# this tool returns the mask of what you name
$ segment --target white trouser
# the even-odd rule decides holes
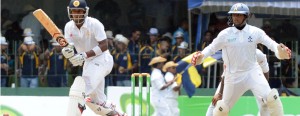
[[[105,77],[111,72],[113,65],[113,57],[108,53],[104,52],[103,54],[96,57],[95,58],[86,60],[84,64],[83,69],[82,77],[85,81],[86,85],[86,95],[90,95],[88,96],[96,103],[102,103],[106,101],[106,96],[104,92],[105,84]]]
[[[250,89],[256,98],[257,103],[260,110],[260,114],[266,116],[263,114],[268,114],[268,111],[266,106],[267,105],[262,102],[262,98],[266,99],[271,90],[266,79],[265,78],[259,66],[257,68],[244,72],[232,74],[225,74],[224,87],[223,94],[223,98],[222,100],[229,106],[230,110],[232,107],[236,102],[246,91]],[[212,114],[214,107],[211,103],[207,111],[206,116],[212,116]],[[220,85],[219,84],[217,91],[219,91],[219,89]]]
[[[171,116],[171,115],[168,104],[167,103],[165,99],[166,98],[159,98],[151,97],[151,103],[152,103],[154,108],[155,114],[154,116]]]
[[[172,116],[180,116],[180,112],[178,106],[178,100],[175,98],[166,98],[166,102],[168,105],[171,115]]]

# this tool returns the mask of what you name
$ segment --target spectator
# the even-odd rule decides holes
[[[132,72],[137,66],[137,61],[130,52],[130,51],[127,50],[127,46],[129,41],[127,38],[120,34],[117,34],[115,38],[116,38],[117,44],[118,50],[119,48],[119,53],[116,54],[115,59],[115,63],[117,64],[118,70],[117,72],[118,76],[117,82],[117,86],[130,86],[130,76],[129,76]]]
[[[168,87],[166,97],[165,95],[166,100],[166,104],[167,102],[171,115],[169,116],[180,116],[180,114],[178,106],[178,100],[179,92],[181,85],[182,84],[177,84],[175,81],[178,79],[174,77],[177,75],[176,68],[178,65],[179,64],[172,62],[174,61],[168,61],[163,67],[163,71],[166,72],[166,73],[164,77],[166,83],[173,83]]]
[[[263,25],[261,29],[264,30],[267,35],[271,37],[270,38],[277,42],[281,41],[279,39],[280,36],[276,36],[275,33],[274,28],[273,30],[272,24],[268,21],[266,21]],[[266,47],[261,44],[258,44],[258,49],[259,49],[268,55],[274,55],[274,53],[272,52]]]
[[[161,38],[159,41],[157,47],[158,45],[156,52],[155,50],[156,55],[154,56],[159,56],[163,57],[167,59],[167,61],[171,60],[171,54],[169,50],[170,46],[169,41],[170,41],[168,37],[163,37],[165,38]]]
[[[113,32],[109,30],[107,30],[106,33],[106,35],[108,39],[108,47],[110,48],[107,48],[111,51],[115,49],[114,40],[113,42],[114,37],[113,36]]]
[[[189,27],[187,19],[182,19],[178,28],[174,33],[173,36],[174,37],[172,41],[172,45],[175,45],[176,43],[176,38],[176,34],[179,32],[183,33],[183,38],[185,42],[189,43],[189,38],[188,29]],[[181,44],[179,43],[177,43],[177,44]]]
[[[27,15],[22,19],[21,26],[24,30],[25,33],[25,28],[30,28],[35,35],[36,36],[32,36],[34,42],[38,44],[39,44],[39,42],[41,37],[40,33],[41,35],[41,29],[42,31],[43,27],[39,21],[33,16],[33,11],[37,8],[35,8],[31,5],[29,4],[24,7],[24,11]]]
[[[50,52],[50,53],[47,59],[47,66],[48,72],[47,76],[48,86],[51,87],[66,87],[67,85],[67,79],[66,75],[67,69],[67,59],[64,57],[63,56],[61,52],[62,48],[57,42],[53,42],[52,44],[53,48]]]
[[[227,24],[228,20],[227,16],[224,16],[216,15],[216,23],[214,24],[215,32],[214,32],[216,35],[221,31],[226,28],[229,27],[228,22]]]
[[[35,42],[34,42],[32,37],[30,36],[24,38],[24,42],[20,45],[19,50],[18,48],[19,53],[21,73],[20,81],[21,87],[28,87],[33,88],[38,87],[38,70],[40,63],[39,59],[39,55],[40,51],[41,51],[39,47],[35,45]]]
[[[47,67],[50,54],[50,49],[51,49],[53,48],[49,48],[49,44],[48,40],[44,39],[40,42],[42,54],[41,52],[39,55],[40,62],[39,65],[40,63],[39,68],[39,72],[38,70],[39,74],[37,75],[41,76],[41,82],[42,82],[40,86],[44,86],[45,82],[45,78],[47,75]],[[52,39],[51,44],[56,42],[56,41]]]
[[[180,42],[182,43],[177,47],[178,51],[178,55],[173,58],[173,61],[177,63],[178,62],[182,59],[187,56],[188,52],[188,48],[187,50],[188,46],[188,43],[187,43],[183,41],[184,42]]]
[[[13,46],[17,46],[21,44],[23,39],[22,35],[23,31],[23,28],[22,30],[19,24],[20,23],[16,21],[14,22],[13,22],[11,26],[13,28],[8,29],[5,33],[5,36],[9,44],[10,45],[8,49],[9,51],[13,51]]]
[[[111,54],[115,59],[115,57],[118,52],[117,53],[117,48],[114,46],[116,46],[115,41],[113,36],[113,32],[109,30],[107,30],[106,33],[107,38],[108,42],[108,48],[111,53]],[[113,78],[117,72],[116,67],[117,66],[114,66],[111,72],[108,76],[108,77],[105,78],[105,87],[109,86],[113,86],[116,85],[116,78]]]
[[[270,22],[268,21],[267,21],[263,24],[262,28],[265,32],[266,34],[272,38],[274,38],[274,36],[275,36],[273,31],[274,31]]]
[[[171,51],[172,55],[175,56],[179,53],[178,52],[177,45],[178,47],[181,43],[182,42],[184,41],[184,34],[182,32],[178,31],[175,35],[174,38],[175,36],[176,42],[177,43],[173,44]]]
[[[156,115],[154,116],[170,116],[171,112],[170,111],[167,103],[165,99],[166,93],[167,95],[167,90],[166,88],[171,85],[174,81],[173,81],[166,83],[164,77],[163,72],[162,74],[162,69],[166,60],[165,58],[159,56],[152,58],[152,59],[149,64],[150,67],[151,65],[153,69],[151,73],[151,94],[151,102],[153,105]]]
[[[1,36],[1,44],[0,42],[1,48],[1,87],[7,87],[8,79],[8,75],[9,67],[8,62],[9,58],[6,52],[7,46],[8,48],[8,43],[6,42],[6,38]]]
[[[196,49],[201,50],[202,50],[207,46],[213,41],[213,33],[210,31],[206,31],[204,37],[204,38],[202,42],[198,44],[198,48]]]
[[[138,62],[139,72],[144,73],[149,73],[151,72],[151,68],[148,64],[154,56],[155,55],[154,50],[150,45],[150,41],[151,40],[147,39],[141,42],[142,46],[139,52],[138,58]]]
[[[170,32],[166,32],[166,33],[161,36],[164,37],[168,37],[171,41],[173,38],[173,37],[171,33]],[[171,46],[171,43],[170,44]]]
[[[156,49],[157,47],[157,42],[159,38],[159,33],[157,28],[150,28],[149,32],[147,33],[149,36],[150,40],[150,44],[152,48]]]
[[[140,29],[137,28],[132,31],[128,46],[129,51],[135,55],[135,57],[138,53],[140,48],[140,42],[139,44],[140,39],[139,41],[141,34],[141,33]]]
[[[1,12],[1,34],[4,35],[8,29],[10,29],[12,23],[13,23],[10,19],[10,11],[7,9],[2,9]]]

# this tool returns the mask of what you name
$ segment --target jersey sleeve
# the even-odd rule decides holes
[[[226,37],[225,39],[226,33],[228,31],[222,30],[224,31],[221,31],[218,35],[213,41],[213,42],[203,49],[202,54],[203,52],[204,56],[203,59],[208,58],[206,57],[210,56],[216,52],[221,49],[225,46],[225,41]]]
[[[94,27],[92,31],[95,31],[93,32],[95,35],[95,39],[98,41],[102,41],[107,38],[104,28],[104,25],[99,21],[95,19],[95,24],[93,24]]]
[[[257,35],[260,35],[258,41],[260,43],[264,45],[269,49],[274,52],[277,57],[278,52],[277,47],[278,43],[277,43],[268,36],[263,30],[259,29],[257,32]]]
[[[262,53],[259,49],[256,49],[256,51],[257,61],[261,68],[264,73],[268,72],[269,70],[269,66],[267,60],[266,55]]]

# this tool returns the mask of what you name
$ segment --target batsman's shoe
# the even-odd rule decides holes
[[[126,113],[122,113],[116,110],[115,111],[116,105],[108,101],[101,103],[102,104],[96,103],[94,102],[91,97],[87,97],[85,98],[86,104],[93,112],[99,115],[106,116],[127,116],[127,114]]]

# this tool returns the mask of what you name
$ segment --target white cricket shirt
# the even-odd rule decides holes
[[[167,92],[168,92],[165,97],[168,98],[173,98],[177,99],[179,94],[179,92],[178,91],[174,91],[173,88],[177,86],[177,83],[175,82],[167,88]],[[170,81],[174,80],[175,77],[173,76],[175,75],[170,72],[168,72],[166,73],[164,79],[165,77],[166,82],[170,82]]]
[[[268,36],[266,35],[264,31],[256,27],[246,24],[246,26],[241,30],[239,30],[235,27],[229,27],[221,31],[218,35],[209,46],[208,46],[201,52],[204,54],[204,58],[205,58],[213,54],[217,51],[221,49],[222,49],[222,57],[226,66],[226,71],[230,73],[234,73],[247,71],[252,69],[253,68],[258,66],[256,55],[256,52],[257,44],[260,43],[264,45],[272,51],[274,52],[278,52],[277,50],[277,46],[278,44]]]
[[[65,26],[65,37],[69,43],[74,43],[74,47],[75,47],[78,53],[85,52],[86,52],[93,49],[96,46],[98,46],[98,42],[106,39],[106,33],[105,33],[103,24],[98,20],[94,18],[90,17],[86,17],[85,21],[81,28],[79,30],[78,28],[75,24],[73,20],[69,21]]]
[[[164,78],[164,77],[161,71],[162,70],[156,69],[158,68],[153,68],[153,70],[151,74],[151,95],[152,99],[160,99],[164,98],[164,97],[166,93],[166,89],[163,90],[159,90],[166,84]]]

